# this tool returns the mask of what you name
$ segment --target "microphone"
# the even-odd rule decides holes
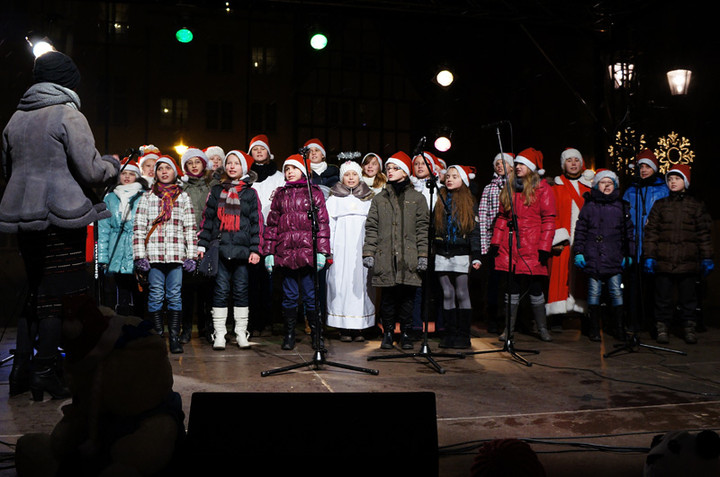
[[[307,147],[301,147],[298,152],[302,155],[304,156],[309,152],[309,148]]]
[[[415,148],[413,152],[413,156],[411,157],[415,157],[422,154],[426,142],[426,138],[424,135],[419,141]]]
[[[492,128],[500,126],[504,124],[507,124],[511,121],[505,120],[501,120],[496,122],[488,123],[486,124],[481,126],[481,129]]]

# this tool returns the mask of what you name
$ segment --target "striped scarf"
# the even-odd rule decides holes
[[[164,183],[156,182],[152,188],[153,193],[161,199],[161,213],[153,221],[153,225],[168,221],[171,217],[173,206],[175,201],[182,191],[182,190],[177,184],[173,183],[166,184]]]
[[[235,232],[240,230],[240,222],[242,210],[239,194],[247,184],[243,181],[239,180],[222,183],[223,191],[221,192],[218,204],[217,215],[220,220],[220,230],[223,231]]]

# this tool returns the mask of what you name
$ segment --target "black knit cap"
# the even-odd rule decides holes
[[[74,89],[80,84],[80,73],[76,66],[70,57],[58,51],[51,51],[42,55],[35,59],[33,70],[34,83],[47,82],[51,82],[70,89]]]

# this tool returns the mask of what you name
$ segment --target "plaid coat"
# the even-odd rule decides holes
[[[152,226],[153,220],[161,214],[161,199],[151,191],[146,193],[140,198],[135,217],[133,233],[133,254],[135,260],[146,258],[152,263],[182,263],[185,259],[195,258],[197,254],[197,230],[193,207],[190,197],[185,191],[178,196],[173,208],[171,218],[167,221],[157,226],[150,237],[147,245],[145,245],[145,239]]]

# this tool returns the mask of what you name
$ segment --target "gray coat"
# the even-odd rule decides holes
[[[428,257],[428,237],[429,215],[427,203],[422,194],[414,190],[412,184],[408,182],[407,187],[397,196],[391,184],[373,198],[365,226],[365,239],[363,249],[363,257],[374,256],[374,266],[372,270],[372,285],[378,287],[388,287],[401,284],[415,286],[420,286],[423,282],[417,270],[418,257]]]
[[[111,156],[101,156],[95,147],[94,138],[86,119],[79,110],[80,100],[74,91],[52,83],[36,83],[27,90],[3,132],[2,156],[3,170],[8,183],[0,205],[0,232],[15,233],[22,231],[42,231],[52,225],[68,229],[81,228],[91,223],[110,216],[104,203],[98,199],[95,205],[90,198],[93,194],[91,188],[114,179],[119,171],[119,162]]]

